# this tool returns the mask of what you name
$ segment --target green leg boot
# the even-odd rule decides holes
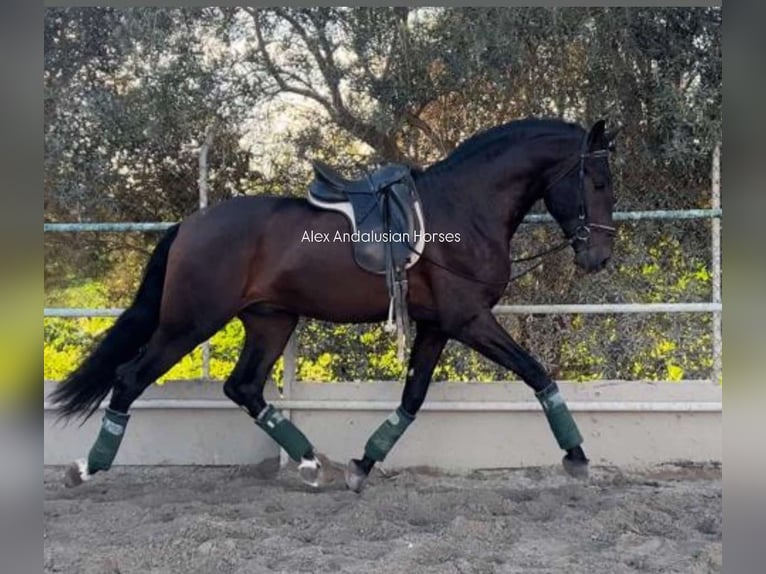
[[[369,439],[365,446],[365,456],[377,462],[383,461],[389,452],[408,427],[414,420],[415,417],[405,412],[400,405],[398,409],[388,417],[378,428]]]
[[[583,439],[563,397],[559,394],[559,389],[554,381],[549,386],[535,394],[542,406],[551,429],[555,437],[560,448],[567,451],[576,447],[583,443]]]
[[[261,428],[286,451],[290,458],[298,463],[298,472],[303,482],[317,488],[322,480],[322,466],[319,460],[314,454],[313,446],[301,431],[277,409],[271,405],[267,405],[256,418],[256,424]]]
[[[261,428],[286,451],[290,458],[299,463],[302,458],[312,457],[313,453],[313,447],[304,434],[289,420],[277,409],[271,405],[267,405],[256,418],[256,424]]]
[[[130,414],[122,413],[106,408],[102,422],[102,426],[96,441],[90,451],[87,463],[87,470],[89,474],[110,469],[120,446]]]
[[[67,487],[75,487],[90,479],[94,473],[110,469],[119,449],[130,415],[112,410],[107,408],[102,420],[102,425],[96,440],[90,451],[87,459],[79,459],[70,465],[65,472],[64,483]]]

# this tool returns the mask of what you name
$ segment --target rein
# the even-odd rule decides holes
[[[407,244],[408,249],[419,256],[423,260],[464,279],[480,284],[491,286],[504,286],[530,272],[542,264],[542,260],[538,262],[521,272],[513,275],[509,278],[503,281],[484,281],[470,275],[465,274],[436,261],[426,256]],[[574,239],[566,239],[555,246],[532,256],[516,259],[512,259],[511,262],[517,262],[528,261],[544,257],[559,251],[573,243]]]

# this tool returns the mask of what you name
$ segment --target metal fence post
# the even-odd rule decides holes
[[[721,279],[722,275],[721,262],[721,222],[719,218],[713,218],[711,222],[712,290],[712,302],[721,304]],[[713,359],[712,382],[719,385],[722,381],[722,311],[713,311]],[[711,181],[712,209],[721,210],[721,178],[720,169],[721,149],[719,143],[714,149],[712,161]]]
[[[285,399],[291,398],[292,391],[292,387],[296,379],[297,373],[297,336],[294,331],[287,343],[283,354],[284,362],[283,385],[282,394]]]
[[[283,359],[282,400],[288,401],[292,399],[292,394],[293,384],[295,383],[297,374],[297,333],[293,332],[286,345],[283,354]],[[280,466],[284,466],[289,462],[286,452],[280,448]],[[287,419],[291,419],[292,414],[290,409],[284,409],[283,414]]]
[[[213,126],[209,125],[206,130],[204,140],[199,150],[199,176],[198,180],[199,200],[199,210],[205,209],[208,205],[209,186],[208,183],[208,153],[213,141]],[[202,379],[210,379],[210,358],[211,352],[210,345],[210,341],[206,340],[202,345]]]

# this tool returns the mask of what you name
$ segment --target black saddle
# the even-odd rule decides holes
[[[361,268],[371,273],[397,275],[416,263],[424,245],[424,223],[418,195],[409,167],[397,164],[387,165],[361,179],[347,179],[330,166],[319,161],[313,161],[315,179],[310,183],[308,200],[314,206],[343,213],[349,221],[353,230],[352,242],[354,259]]]

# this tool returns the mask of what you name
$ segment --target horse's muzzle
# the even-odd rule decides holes
[[[575,257],[575,263],[582,269],[588,273],[592,273],[600,271],[606,266],[611,256],[611,249],[606,246],[596,246],[576,252]]]

